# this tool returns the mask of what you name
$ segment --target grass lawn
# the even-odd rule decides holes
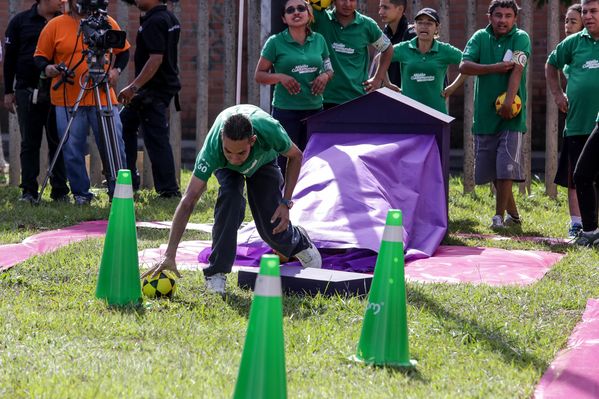
[[[526,287],[495,288],[486,286],[409,283],[407,287],[411,357],[419,362],[414,371],[359,366],[346,360],[354,352],[360,333],[366,298],[284,296],[283,303],[288,391],[289,398],[377,398],[381,397],[440,398],[528,398],[557,351],[564,347],[589,298],[599,298],[599,253],[595,250],[528,242],[463,239],[454,233],[491,233],[489,226],[495,203],[487,187],[479,187],[473,195],[463,195],[460,179],[452,178],[450,192],[450,225],[445,244],[494,246],[511,249],[534,249],[558,251],[566,255],[539,283]],[[185,271],[174,300],[148,301],[141,308],[110,309],[94,298],[96,278],[104,240],[93,238],[29,260],[0,275],[0,398],[127,398],[132,397],[225,398],[233,395],[253,294],[236,288],[236,274],[230,276],[225,299],[205,293],[202,274]],[[17,202],[18,188],[0,187],[0,244],[14,243],[40,231],[108,217],[109,205],[105,195],[88,207],[48,203],[38,208]],[[567,231],[568,212],[564,190],[556,201],[543,196],[544,186],[534,183],[532,196],[516,196],[523,218],[522,231],[510,230],[505,234],[563,237]],[[152,192],[141,192],[136,207],[137,220],[170,220],[178,201],[157,199]],[[213,181],[190,221],[208,223],[217,192]],[[156,247],[166,242],[168,231],[138,230],[138,249]],[[183,239],[207,239],[207,235],[188,231]]]

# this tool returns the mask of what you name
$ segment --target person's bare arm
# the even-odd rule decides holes
[[[511,61],[503,61],[498,63],[492,64],[481,64],[470,61],[464,61],[460,62],[459,68],[459,72],[466,75],[482,75],[494,73],[506,73],[510,71],[514,68],[515,63]]]
[[[283,197],[285,199],[291,199],[293,192],[298,180],[302,162],[303,154],[295,144],[292,144],[291,148],[286,153],[282,154],[288,159],[286,169],[284,190]],[[280,204],[271,218],[271,223],[273,223],[279,218],[279,222],[273,230],[273,234],[277,234],[287,229],[289,221],[289,208],[284,204]]]
[[[567,113],[569,104],[568,105],[568,100],[560,85],[558,76],[559,70],[552,65],[546,62],[545,69],[545,74],[546,80],[555,102],[561,112]]]
[[[179,278],[181,276],[177,269],[176,262],[176,252],[190,217],[197,203],[207,188],[207,183],[199,178],[192,176],[187,188],[175,211],[169,235],[168,245],[164,255],[164,258],[154,265],[142,275],[142,278],[149,275],[154,276],[158,275],[163,270],[172,270]]]

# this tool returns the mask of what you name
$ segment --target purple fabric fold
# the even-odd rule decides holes
[[[361,249],[369,252],[344,252],[342,259],[333,258],[324,267],[365,272],[374,270],[374,263],[370,254],[378,252],[384,229],[387,210],[392,209],[402,209],[405,235],[406,260],[432,256],[443,238],[447,228],[447,208],[441,164],[437,145],[433,135],[314,133],[311,137],[304,154],[304,162],[293,197],[295,204],[290,214],[292,223],[304,226],[319,249]],[[259,255],[270,251],[257,232],[254,224],[250,223],[239,232],[236,265],[259,264]],[[200,262],[206,262],[210,251],[205,249],[199,256]],[[336,261],[340,262],[345,266],[337,266]]]

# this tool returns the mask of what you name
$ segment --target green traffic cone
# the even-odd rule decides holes
[[[377,259],[367,307],[364,318],[361,335],[356,354],[352,359],[364,363],[383,366],[404,367],[415,367],[416,361],[410,359],[408,339],[406,296],[404,270],[404,256],[402,214],[400,210],[389,210],[387,218],[381,245]]]
[[[137,304],[141,302],[141,289],[134,208],[131,171],[127,170],[119,170],[110,212],[107,230],[99,273],[96,291],[97,298],[106,300],[109,305],[118,305]]]
[[[235,399],[243,398],[254,399],[274,399],[287,397],[282,310],[281,285],[279,266],[279,257],[271,254],[261,256],[260,271],[255,283],[254,296],[250,311],[249,322],[234,395]]]

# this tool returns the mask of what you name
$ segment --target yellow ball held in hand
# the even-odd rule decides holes
[[[516,95],[512,104],[512,112],[513,116],[517,116],[521,111],[522,107],[522,103],[521,98],[517,95]],[[508,93],[504,92],[498,96],[495,102],[495,108],[498,113],[500,109],[505,100],[506,94]]]
[[[309,0],[310,3],[315,10],[323,10],[329,7],[332,1],[330,0]]]
[[[142,281],[142,291],[144,295],[150,298],[170,298],[175,294],[176,288],[176,283],[174,273],[165,270],[155,277],[146,276]]]

